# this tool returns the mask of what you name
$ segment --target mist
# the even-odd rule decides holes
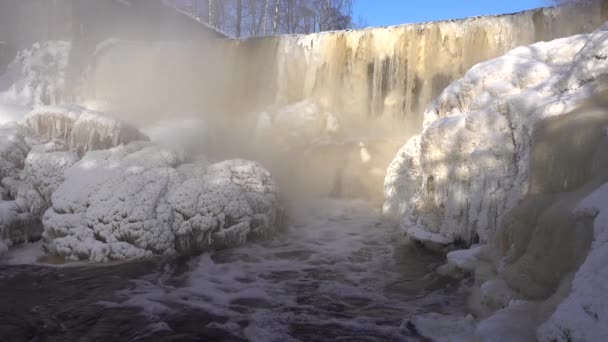
[[[156,0],[9,0],[0,4],[0,318],[0,340],[54,339],[263,341],[404,340],[520,340],[563,341],[571,331],[581,342],[605,335],[606,303],[599,284],[604,277],[605,203],[606,89],[607,1],[586,1],[575,6],[540,8],[519,13],[353,30],[352,1],[218,1],[175,2]]]

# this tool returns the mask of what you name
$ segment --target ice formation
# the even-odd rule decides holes
[[[549,320],[538,329],[538,338],[543,341],[602,341],[608,339],[608,327],[607,323],[608,311],[608,301],[606,297],[608,273],[608,269],[605,265],[608,255],[606,244],[608,240],[608,183],[606,183],[582,201],[575,210],[574,215],[593,219],[594,239],[590,252],[585,261],[575,275],[572,285],[572,290],[568,296],[558,307]]]
[[[30,147],[24,135],[24,129],[17,124],[0,124],[0,179],[14,177],[18,175],[20,169],[24,167],[25,163]],[[30,233],[29,228],[32,227],[32,216],[20,210],[16,202],[10,200],[10,192],[4,187],[0,187],[0,255],[14,242],[20,242],[29,239]]]
[[[29,113],[25,119],[25,125],[31,129],[39,136],[47,140],[60,140],[70,148],[80,154],[93,150],[105,149],[135,141],[148,139],[144,134],[140,133],[138,129],[120,120],[111,117],[103,113],[92,111],[77,105],[69,106],[44,106],[38,107]]]
[[[608,334],[602,283],[605,268],[599,260],[605,254],[603,210],[607,203],[605,198],[608,164],[605,153],[608,143],[605,128],[608,124],[607,106],[608,31],[600,29],[595,32],[518,48],[499,58],[476,65],[461,79],[449,85],[425,112],[423,132],[407,142],[389,168],[385,184],[385,214],[399,218],[407,234],[426,243],[482,242],[472,250],[450,253],[447,257],[453,266],[475,273],[476,286],[470,303],[481,319],[475,331],[476,340],[491,341],[499,334],[503,340],[577,341],[606,339]]]
[[[45,248],[51,253],[70,259],[100,261],[138,258],[153,255],[200,252],[215,247],[240,244],[256,236],[263,236],[276,229],[280,217],[278,191],[268,172],[255,163],[241,160],[227,161],[209,166],[205,161],[181,165],[180,153],[145,142],[136,142],[107,150],[89,152],[77,163],[65,172],[65,181],[52,195],[52,208],[46,212],[43,220]]]
[[[63,41],[48,41],[41,43],[35,43],[30,49],[26,49],[18,53],[13,62],[9,64],[4,74],[0,75],[0,113],[7,110],[11,113],[25,113],[18,110],[20,106],[30,108],[34,106],[53,104],[60,102],[66,82],[66,73],[69,55],[71,48],[71,43]]]
[[[597,75],[606,65],[600,57],[605,51],[608,32],[599,31],[592,34],[575,36],[518,48],[499,58],[476,65],[460,80],[450,85],[426,112],[424,130],[420,136],[412,138],[390,165],[385,184],[385,210],[388,214],[414,216],[416,225],[452,240],[461,239],[468,241],[477,240],[487,242],[496,230],[504,214],[526,195],[534,124],[544,118],[567,113],[578,103],[601,90]],[[585,72],[589,67],[593,72]]]
[[[50,142],[45,144],[36,145],[32,147],[25,160],[24,166],[23,170],[13,177],[7,177],[2,180],[2,184],[10,196],[14,198],[19,207],[23,212],[32,214],[35,218],[41,218],[45,211],[50,207],[51,195],[55,190],[63,181],[63,172],[78,160],[78,156],[74,152],[69,152],[65,146],[59,143],[54,142]]]

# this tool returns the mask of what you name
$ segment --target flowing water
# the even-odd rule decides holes
[[[364,201],[325,200],[298,206],[293,215],[293,222],[284,234],[271,240],[191,258],[167,261],[153,260],[94,267],[75,266],[67,267],[3,265],[0,270],[0,341],[206,341],[418,341],[415,330],[403,321],[410,316],[427,312],[462,314],[464,301],[459,283],[440,276],[433,271],[444,260],[400,239],[400,235],[391,224],[383,221],[373,206]]]

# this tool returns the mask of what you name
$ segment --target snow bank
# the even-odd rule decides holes
[[[29,113],[25,119],[25,125],[31,129],[39,136],[47,140],[57,139],[63,142],[71,149],[76,151],[81,155],[87,151],[105,149],[139,140],[148,140],[148,138],[134,127],[120,120],[111,117],[103,113],[89,110],[76,104],[69,106],[44,106],[38,107]]]
[[[65,182],[52,194],[52,207],[44,216],[44,246],[49,252],[69,259],[103,261],[139,258],[155,254],[159,255],[200,252],[215,247],[240,244],[253,237],[265,235],[274,229],[279,219],[278,189],[270,177],[269,173],[253,162],[243,161],[229,161],[209,166],[204,162],[178,166],[182,161],[179,153],[145,142],[136,142],[108,150],[88,152],[83,159],[65,171]]]
[[[15,58],[8,66],[4,74],[0,76],[0,103],[7,105],[29,107],[47,104],[54,104],[60,101],[66,82],[66,72],[71,45],[68,41],[48,41],[41,43],[36,43],[30,48],[19,52]],[[5,110],[0,109],[0,114]]]
[[[457,240],[488,242],[493,235],[505,214],[525,196],[528,190],[529,158],[536,123],[543,119],[567,113],[583,100],[602,90],[600,81],[608,63],[603,57],[608,51],[608,31],[599,31],[592,33],[516,48],[502,57],[476,65],[461,79],[449,85],[425,112],[423,132],[403,147],[391,165],[385,181],[385,213],[392,215],[414,216],[414,223],[435,234],[439,234],[452,241]]]

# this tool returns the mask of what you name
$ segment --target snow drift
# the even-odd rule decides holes
[[[604,99],[608,91],[608,31],[600,29],[595,32],[518,48],[501,57],[475,66],[461,79],[449,85],[425,112],[423,132],[409,141],[398,154],[389,168],[385,182],[385,214],[400,219],[404,229],[412,238],[439,245],[479,241],[484,245],[462,255],[476,255],[463,261],[453,256],[456,266],[475,272],[476,286],[471,301],[472,309],[483,319],[475,331],[477,340],[490,341],[503,332],[505,339],[537,338],[544,341],[603,340],[607,338],[605,305],[600,294],[604,266],[597,261],[604,254],[602,208],[608,204],[602,201],[608,169],[605,154],[608,142],[605,129],[608,125],[608,102]],[[518,320],[526,323],[511,331],[507,327],[517,325]]]

